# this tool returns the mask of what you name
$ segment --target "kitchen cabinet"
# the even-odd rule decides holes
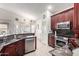
[[[51,29],[55,30],[56,28],[55,24],[56,25],[57,24],[58,16],[53,16],[55,17],[51,17]]]
[[[35,51],[37,48],[37,38],[35,36]]]
[[[53,35],[51,34],[49,34],[48,37],[48,45],[54,48],[55,46],[55,39]]]
[[[9,44],[11,45],[4,46],[3,50],[1,52],[2,56],[16,56],[17,55],[16,52],[16,48],[15,44]]]
[[[0,52],[1,53],[3,53],[0,55],[5,56],[21,56],[25,54],[25,40],[24,39],[19,41],[18,41],[10,44],[6,46],[4,46]]]
[[[59,16],[58,20],[59,18],[59,22],[64,22],[65,18],[65,13],[60,13]]]
[[[25,41],[23,40],[21,40],[15,43],[16,47],[16,50],[17,56],[21,56],[24,55],[25,51]]]
[[[68,11],[67,11],[65,15],[67,15],[65,17],[67,18],[65,18],[67,22],[68,21],[74,22],[73,21],[74,15],[74,11],[73,8],[71,9]]]
[[[74,49],[79,47],[79,46],[76,41],[78,39],[76,38],[69,38],[69,45],[71,49]]]
[[[71,9],[65,12],[63,13],[65,13],[65,17],[64,21],[71,21],[72,23],[73,19],[73,9]]]
[[[73,24],[74,28],[74,32],[79,34],[79,3],[75,3],[74,6],[74,18],[73,23],[74,25]]]
[[[53,29],[54,31],[55,27],[55,21],[56,21],[55,17],[51,17],[51,29]],[[55,20],[54,21],[54,19],[55,19]]]
[[[74,26],[73,28],[74,25],[73,23],[74,17],[74,9],[72,7],[69,11],[65,12],[65,21],[70,21],[71,26],[71,30],[73,30]]]

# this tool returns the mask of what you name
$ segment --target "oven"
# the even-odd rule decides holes
[[[71,34],[71,26],[70,21],[66,21],[64,22],[60,22],[56,24],[55,39],[55,45],[57,46],[61,46],[62,47],[66,45],[67,47],[68,45],[68,37],[71,36],[72,32]]]
[[[68,46],[68,38],[67,37],[57,36],[56,41],[56,46],[63,47],[64,46]]]

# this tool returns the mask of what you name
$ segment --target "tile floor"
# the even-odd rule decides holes
[[[24,56],[50,56],[52,55],[48,52],[54,48],[51,47],[46,45],[39,40],[37,40],[37,50],[33,52],[27,54]]]

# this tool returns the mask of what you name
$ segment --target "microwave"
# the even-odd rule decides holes
[[[57,23],[56,28],[57,29],[70,29],[70,21],[65,21],[67,22],[63,22]]]

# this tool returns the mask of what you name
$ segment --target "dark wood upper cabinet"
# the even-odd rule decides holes
[[[65,20],[65,13],[61,13],[58,19],[59,19],[59,22],[64,22]]]
[[[72,9],[66,12],[65,13],[65,20],[67,21],[71,21],[72,23],[73,20],[74,10]]]
[[[51,29],[55,30],[56,25],[55,27],[56,23],[57,25],[58,20],[58,16],[53,16],[55,17],[51,17]]]
[[[75,3],[74,6],[74,16],[73,25],[74,23],[73,27],[74,25],[74,31],[75,33],[79,33],[79,3]]]
[[[55,27],[55,19],[54,21],[55,17],[51,17],[51,29],[53,29],[54,31]]]

